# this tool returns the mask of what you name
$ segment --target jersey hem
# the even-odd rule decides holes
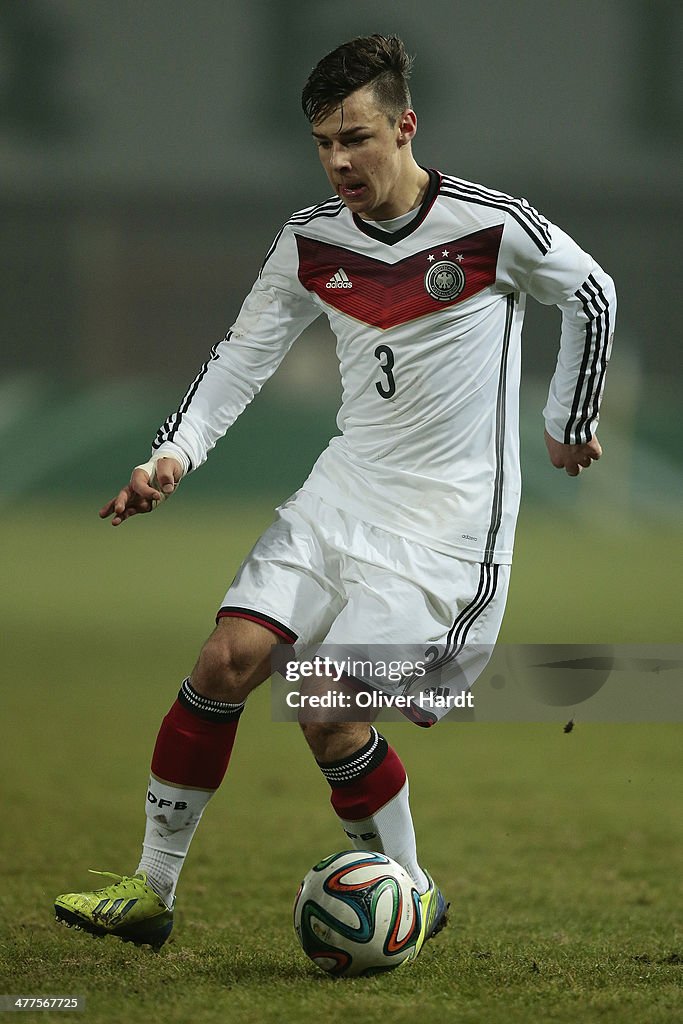
[[[365,523],[390,534],[411,541],[436,552],[478,564],[499,564],[508,565],[512,564],[513,550],[509,549],[494,552],[492,557],[487,557],[484,547],[469,547],[465,545],[451,544],[439,538],[430,537],[402,528],[394,527],[379,516],[375,516],[366,507],[348,500],[339,494],[331,495],[323,489],[318,489],[307,480],[300,489],[313,495],[325,504],[353,515]]]
[[[277,619],[259,610],[234,606],[222,606],[216,616],[217,623],[221,618],[232,617],[246,619],[262,626],[286,642],[292,644],[299,639],[299,635]]]

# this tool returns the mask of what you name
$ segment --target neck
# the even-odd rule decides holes
[[[406,213],[420,206],[424,199],[428,189],[430,179],[428,173],[413,161],[413,166],[414,172],[408,196],[408,203],[405,207],[394,215],[399,217],[402,213]]]
[[[410,165],[400,177],[400,184],[391,200],[384,205],[381,217],[359,214],[364,220],[389,220],[399,217],[420,206],[424,199],[429,185],[429,174],[416,163],[411,157]]]

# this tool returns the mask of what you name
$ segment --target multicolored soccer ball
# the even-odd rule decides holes
[[[302,882],[294,904],[294,926],[304,952],[322,970],[336,977],[350,977],[374,974],[394,969],[406,960],[414,950],[421,929],[421,905],[415,883],[400,865],[383,854],[355,850],[336,853],[322,860],[309,871]]]

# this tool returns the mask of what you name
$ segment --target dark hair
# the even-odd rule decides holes
[[[413,62],[399,36],[377,35],[358,37],[338,47],[321,59],[309,75],[302,92],[302,109],[310,122],[315,123],[327,116],[345,99],[359,88],[372,84],[377,102],[392,123],[411,105],[408,80]]]

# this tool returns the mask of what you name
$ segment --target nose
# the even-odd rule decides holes
[[[333,170],[337,171],[341,171],[350,169],[351,165],[348,148],[345,146],[335,142],[332,146],[330,157],[330,165]]]

